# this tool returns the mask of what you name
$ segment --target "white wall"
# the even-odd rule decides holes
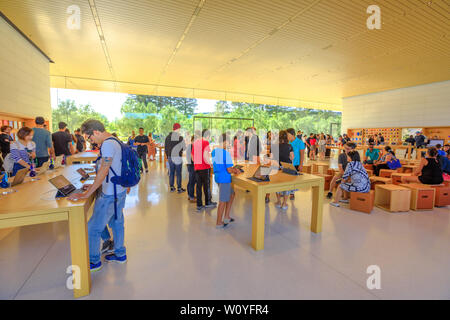
[[[405,127],[450,126],[450,81],[429,84],[393,90],[346,98],[343,99],[342,130],[344,134],[348,128],[373,128],[396,127]]]
[[[25,118],[33,118],[39,115],[45,117],[46,120],[51,120],[50,85],[49,70],[49,62],[44,56],[5,21],[0,16],[0,113],[4,113]]]

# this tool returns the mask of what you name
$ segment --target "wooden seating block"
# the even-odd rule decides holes
[[[366,169],[366,173],[367,172],[369,177],[373,176],[374,175],[373,170]]]
[[[329,164],[315,164],[315,162],[312,166],[312,174],[320,173],[321,174],[326,174],[329,168]]]
[[[435,201],[435,189],[434,189],[428,185],[415,183],[411,184],[400,184],[400,186],[408,188],[412,190],[411,197],[411,201],[410,208],[413,210],[433,210]]]
[[[375,186],[375,206],[387,211],[392,212],[408,212],[410,208],[411,196],[411,189],[406,188],[401,186],[391,184],[381,185],[379,184]]]
[[[350,209],[353,210],[362,212],[370,214],[372,212],[374,205],[375,193],[376,192],[372,190],[368,193],[361,193],[351,192],[350,195]]]
[[[330,189],[330,184],[332,179],[334,175],[324,174],[315,174],[315,175],[323,177],[325,179],[324,190],[327,191]]]
[[[438,207],[442,207],[450,205],[450,187],[447,186],[443,184],[441,185],[430,185],[430,187],[434,188],[436,193],[435,194],[435,206]]]
[[[392,183],[397,185],[402,184],[401,178],[404,176],[410,176],[413,174],[409,173],[393,173],[391,177],[392,179]]]
[[[303,168],[302,172],[311,174],[312,172],[312,166],[308,164],[309,165],[303,165]]]
[[[366,170],[372,170],[373,172],[374,168],[373,164],[365,164],[363,165]]]
[[[328,169],[327,172],[328,175],[334,176],[337,170],[335,169]]]
[[[375,186],[378,184],[389,184],[393,181],[389,178],[381,177],[374,176],[369,177],[371,184],[371,189],[374,190],[375,190]]]
[[[392,174],[396,172],[396,170],[382,169],[381,169],[379,173],[379,177],[391,178]]]

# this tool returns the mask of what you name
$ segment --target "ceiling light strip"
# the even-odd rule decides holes
[[[189,32],[195,20],[198,16],[204,5],[206,0],[200,0],[191,17],[191,18],[182,35],[174,49],[171,55],[160,74],[157,81],[159,85],[159,83],[161,79],[164,75],[166,73],[167,69],[172,62],[174,58],[182,44],[185,38]]]
[[[97,8],[95,2],[95,0],[88,0],[92,15],[94,20],[101,44],[105,57],[111,76],[113,80],[114,90],[116,92],[118,91],[116,78],[112,62],[106,42],[104,34],[99,17]]]

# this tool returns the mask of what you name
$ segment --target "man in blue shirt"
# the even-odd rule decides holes
[[[36,155],[37,163],[36,167],[41,167],[43,163],[47,162],[49,159],[49,152],[52,157],[54,157],[54,152],[51,135],[49,131],[44,128],[45,121],[43,117],[36,117],[35,120],[36,127],[33,129],[34,133],[33,137],[33,141],[36,145]]]
[[[299,172],[301,172],[303,168],[304,155],[304,151],[306,147],[304,142],[296,136],[296,131],[292,128],[286,130],[288,135],[288,139],[293,149],[294,155],[293,165],[296,167]]]
[[[217,148],[213,150],[211,155],[212,157],[215,180],[219,187],[219,203],[218,207],[216,229],[224,229],[229,223],[235,221],[230,216],[231,207],[234,200],[235,194],[231,184],[232,179],[231,174],[238,174],[241,172],[237,169],[233,168],[233,162],[230,154],[227,150],[227,135],[223,134],[219,139],[219,143],[222,142],[222,148]],[[225,210],[225,215],[222,223],[222,216]]]
[[[374,144],[372,143],[368,145],[370,146],[369,147],[365,154],[364,159],[364,164],[373,164],[375,160],[376,161],[379,160],[380,156],[379,150],[374,148]]]

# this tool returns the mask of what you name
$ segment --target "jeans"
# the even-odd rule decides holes
[[[125,203],[126,195],[126,191],[125,191],[117,195],[117,221],[114,216],[114,195],[99,194],[95,202],[93,214],[88,223],[89,254],[90,262],[95,264],[99,262],[101,257],[100,245],[100,241],[105,230],[107,224],[111,227],[114,239],[114,254],[119,257],[126,255],[126,250],[124,246],[124,221],[123,210]]]
[[[196,176],[194,168],[194,165],[189,165],[188,163],[187,167],[189,175],[189,180],[187,185],[187,189],[188,197],[193,198],[194,198],[195,189],[196,181]]]
[[[377,176],[379,176],[380,170],[383,169],[390,169],[388,165],[386,164],[377,164],[379,165],[374,165],[374,174]]]
[[[138,155],[139,157],[142,161],[146,171],[147,169],[148,171],[147,156],[147,152],[139,152]]]
[[[45,157],[38,157],[36,158],[37,162],[37,168],[41,167],[43,164],[44,163],[48,161],[49,160],[49,156]]]
[[[182,188],[181,182],[182,184],[182,162],[181,158],[177,157],[170,157],[168,158],[169,168],[169,184],[171,188],[174,187],[174,183],[175,175],[177,176],[177,188],[180,189]]]
[[[195,171],[197,184],[196,190],[197,192],[197,206],[200,207],[202,206],[202,186],[205,197],[205,205],[207,205],[211,203],[211,197],[212,199],[210,188],[210,169],[207,169],[203,170],[199,170]]]
[[[111,238],[111,236],[107,227],[105,225],[105,227],[101,234],[101,239],[104,241],[110,240]]]

